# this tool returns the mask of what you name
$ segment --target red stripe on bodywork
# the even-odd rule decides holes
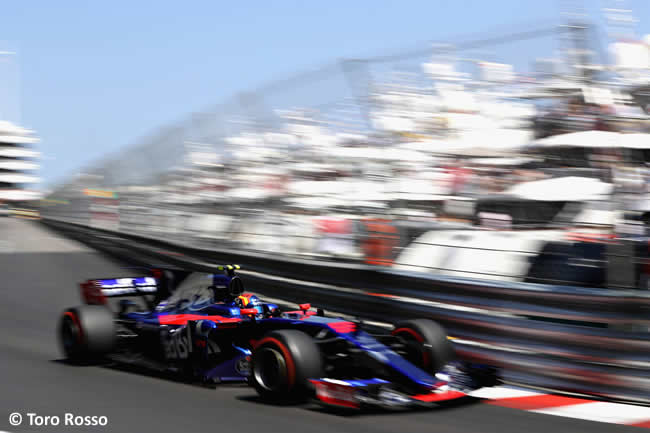
[[[208,320],[222,324],[228,324],[241,322],[242,320],[238,318],[229,318],[221,316],[211,316],[191,314],[176,314],[172,315],[162,315],[158,317],[159,323],[162,325],[185,325],[188,321],[193,320]]]
[[[441,393],[431,393],[413,396],[414,399],[424,402],[430,402],[443,401],[455,399],[467,396],[465,393],[458,391],[448,391]]]
[[[534,410],[587,403],[591,402],[589,400],[555,395],[532,395],[534,396],[517,397],[491,400],[486,402],[488,404],[524,410]]]
[[[336,322],[328,323],[328,326],[334,330],[339,333],[348,333],[352,332],[356,329],[356,325],[354,322],[344,321],[339,321],[341,322]]]
[[[344,400],[341,400],[333,398],[323,396],[319,396],[318,399],[322,402],[326,404],[333,405],[350,408],[357,409],[359,408],[359,404],[357,403]]]
[[[640,423],[630,424],[627,425],[638,427],[646,428],[650,428],[650,420]]]
[[[293,314],[300,315],[304,316],[298,320],[304,320],[304,319],[318,314],[317,313],[316,311],[310,311],[296,310],[294,311],[286,311],[287,314]]]
[[[344,385],[331,383],[318,380],[309,380],[316,387],[316,397],[322,402],[326,404],[349,408],[358,409],[360,406],[355,397],[355,390],[353,387]]]

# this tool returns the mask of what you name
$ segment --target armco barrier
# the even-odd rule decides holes
[[[414,273],[395,272],[356,265],[281,259],[258,254],[245,254],[229,251],[212,251],[178,245],[133,234],[113,232],[45,218],[44,223],[119,256],[144,263],[164,263],[199,271],[212,271],[218,263],[240,263],[249,285],[264,294],[291,300],[307,302],[332,310],[369,319],[388,321],[408,317],[429,317],[443,324],[455,339],[458,354],[463,358],[502,367],[507,377],[529,384],[605,397],[650,403],[650,294],[643,291],[610,290],[439,277]]]

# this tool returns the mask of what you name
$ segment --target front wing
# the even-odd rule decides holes
[[[467,395],[462,391],[451,389],[446,382],[440,382],[429,392],[416,395],[408,395],[391,389],[389,381],[377,378],[362,380],[345,380],[321,378],[310,380],[315,389],[315,396],[320,403],[330,406],[352,409],[360,409],[366,406],[377,406],[392,409],[421,406],[429,407],[442,402],[461,398]]]

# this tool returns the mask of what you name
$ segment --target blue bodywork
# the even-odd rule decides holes
[[[129,347],[130,352],[138,350],[172,368],[181,368],[191,363],[192,374],[202,380],[215,382],[230,381],[246,381],[250,373],[249,361],[254,343],[270,331],[282,329],[298,329],[312,336],[328,334],[328,338],[337,337],[348,342],[350,346],[357,348],[401,378],[415,384],[421,389],[431,389],[440,381],[430,374],[415,366],[352,322],[339,318],[320,316],[306,304],[299,310],[280,313],[276,304],[261,301],[257,296],[245,293],[235,298],[227,296],[215,300],[215,293],[221,288],[228,287],[232,277],[220,274],[207,274],[197,281],[194,288],[181,286],[168,298],[159,302],[149,311],[128,311],[127,307],[133,301],[121,300],[122,310],[118,315],[121,324],[138,337]],[[133,279],[114,279],[96,280],[105,296],[120,296],[124,294],[141,294],[155,286],[156,279],[148,277]]]
[[[455,369],[452,364],[447,365],[461,380],[449,379],[453,375],[425,371],[405,358],[414,359],[412,343],[399,336],[383,332],[372,334],[358,323],[335,317],[326,317],[306,303],[294,311],[281,311],[277,304],[261,301],[257,296],[244,292],[243,284],[230,265],[223,274],[186,273],[179,278],[181,284],[173,285],[174,278],[159,272],[147,277],[102,279],[90,280],[81,284],[82,296],[87,304],[109,305],[108,298],[120,297],[114,319],[117,330],[117,344],[107,355],[116,361],[181,373],[190,380],[211,383],[246,381],[251,377],[251,358],[257,347],[265,348],[275,338],[289,338],[290,333],[268,334],[274,331],[297,330],[311,337],[318,348],[323,364],[322,377],[300,378],[312,384],[317,398],[323,403],[355,408],[369,404],[389,406],[426,405],[461,397],[466,390],[474,387],[473,375],[465,368]],[[252,381],[259,385],[257,372]],[[454,388],[453,383],[465,384]],[[144,302],[135,302],[134,296]]]

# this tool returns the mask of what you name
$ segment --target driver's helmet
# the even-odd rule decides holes
[[[236,301],[238,305],[242,308],[248,308],[257,307],[262,305],[262,303],[258,297],[250,293],[246,293],[237,297]]]

